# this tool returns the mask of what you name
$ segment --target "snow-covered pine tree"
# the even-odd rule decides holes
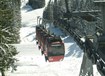
[[[5,76],[5,71],[9,69],[8,68],[12,67],[15,71],[15,67],[16,68],[14,64],[16,60],[17,59],[13,58],[17,53],[18,55],[18,52],[17,52],[15,47],[9,44],[14,43],[18,43],[20,41],[19,36],[19,31],[21,22],[20,18],[21,20],[20,15],[20,0],[0,0],[0,71],[2,76]]]
[[[0,46],[0,71],[2,76],[5,76],[5,71],[7,71],[11,66],[12,68],[12,70],[16,70],[16,66],[15,63],[17,60],[17,59],[13,57],[17,54],[18,54],[18,53],[15,47],[11,45],[9,45],[5,43],[1,43]]]
[[[61,23],[59,23],[59,20],[63,18],[63,15],[66,11],[65,5],[65,1],[63,0],[54,0],[53,9],[53,13],[54,25],[61,25]]]
[[[54,0],[53,9],[53,16],[54,20],[59,20],[57,19],[63,18],[63,13],[66,12],[65,4],[64,0]]]
[[[7,31],[13,33],[11,34],[6,35],[8,34],[3,34],[6,36],[4,37],[9,37],[10,39],[10,41],[5,41],[8,43],[19,43],[20,42],[19,35],[20,26],[21,22],[20,11],[20,0],[1,0],[0,3],[0,7],[1,5],[0,10],[0,25],[2,29],[6,28],[4,29],[9,30]]]
[[[43,18],[49,21],[49,23],[53,22],[53,2],[50,0],[48,4],[43,13]]]

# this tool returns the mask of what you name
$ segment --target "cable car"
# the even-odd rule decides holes
[[[36,40],[37,40],[36,44],[38,44],[39,36],[39,34],[42,30],[40,26],[36,26]]]
[[[46,62],[48,59],[49,62],[60,61],[64,59],[65,51],[64,44],[61,39],[62,38],[52,35],[48,34],[48,33],[45,29],[45,28],[38,26],[36,28],[36,35],[37,43],[40,50],[41,48],[41,53],[44,54]]]
[[[45,46],[45,50],[44,53],[46,62],[48,59],[49,62],[60,61],[64,59],[65,51],[64,44],[61,39],[60,37],[49,37],[46,39]]]
[[[41,47],[41,41],[43,37],[43,34],[45,34],[45,30],[44,27],[40,26],[37,26],[36,29],[36,40],[38,41],[35,43],[39,45],[39,50]]]
[[[45,42],[46,38],[51,37],[52,37],[50,34],[46,33],[44,35],[43,33],[42,42],[41,54],[43,55],[45,50]]]

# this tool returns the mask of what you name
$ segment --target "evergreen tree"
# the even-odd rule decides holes
[[[45,9],[43,13],[43,18],[49,21],[49,22],[53,22],[53,2],[50,1],[52,0],[50,0],[47,7]]]
[[[34,9],[36,9],[41,8],[45,6],[45,0],[29,0],[29,3],[28,4]]]
[[[54,20],[59,20],[57,19],[63,18],[63,13],[67,10],[65,8],[65,4],[64,0],[54,0],[53,9],[53,16]]]
[[[20,42],[19,35],[19,31],[21,22],[20,11],[20,0],[1,0],[0,3],[0,71],[2,75],[3,76],[5,76],[5,71],[8,70],[9,67],[12,67],[15,71],[15,66],[14,64],[16,60],[17,59],[13,58],[17,53],[18,55],[18,52],[17,52],[15,47],[9,44],[14,43],[18,43]]]
[[[5,36],[10,38],[10,41],[6,42],[8,41],[5,42],[10,43],[19,43],[20,42],[19,37],[19,31],[21,22],[20,15],[20,4],[19,0],[18,1],[16,0],[1,0],[0,3],[1,7],[0,8],[0,25],[2,29],[7,28],[8,32],[11,32],[13,34],[5,35]]]

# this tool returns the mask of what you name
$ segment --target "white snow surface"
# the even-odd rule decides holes
[[[53,32],[58,35],[61,36],[63,41],[64,41],[65,45],[65,57],[63,61],[57,62],[45,62],[44,56],[41,55],[41,51],[39,50],[35,40],[33,40],[35,37],[35,27],[37,24],[36,25],[37,16],[42,16],[43,11],[45,7],[40,9],[33,10],[30,6],[26,5],[28,6],[24,5],[27,3],[27,0],[22,0],[24,1],[26,1],[22,3],[21,11],[22,21],[22,25],[25,26],[21,28],[20,31],[21,43],[19,44],[15,44],[16,47],[19,52],[19,54],[15,57],[20,61],[16,62],[17,67],[17,71],[11,72],[11,68],[8,73],[7,71],[7,76],[79,76],[80,69],[82,61],[83,56],[83,52],[76,43],[73,39],[73,38],[69,36],[64,34],[59,28],[54,28],[53,25],[50,27],[48,27],[49,31],[50,29],[52,33]],[[99,76],[99,74],[96,70],[94,73],[94,76]],[[47,3],[50,0],[46,0],[46,5]]]

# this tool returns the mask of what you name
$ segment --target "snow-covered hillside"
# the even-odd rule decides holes
[[[80,69],[82,61],[83,56],[83,52],[76,43],[73,39],[73,38],[68,35],[66,35],[58,28],[53,27],[53,25],[47,28],[53,32],[58,35],[61,35],[63,42],[64,40],[65,46],[65,57],[63,61],[57,62],[45,62],[44,56],[42,56],[40,50],[39,50],[35,40],[33,40],[35,37],[35,26],[37,25],[36,20],[37,20],[37,16],[42,16],[43,10],[45,7],[40,9],[34,10],[29,6],[27,5],[26,7],[27,0],[22,0],[24,1],[26,1],[22,3],[21,11],[22,21],[22,26],[23,26],[20,31],[21,43],[19,44],[15,44],[16,47],[19,52],[19,53],[16,57],[19,61],[16,63],[17,67],[17,71],[15,71],[12,73],[11,74],[11,69],[7,74],[7,76],[50,76],[48,75],[53,76],[79,76]],[[97,72],[95,72],[95,76],[99,76]],[[50,0],[46,0],[46,5],[47,3]]]

